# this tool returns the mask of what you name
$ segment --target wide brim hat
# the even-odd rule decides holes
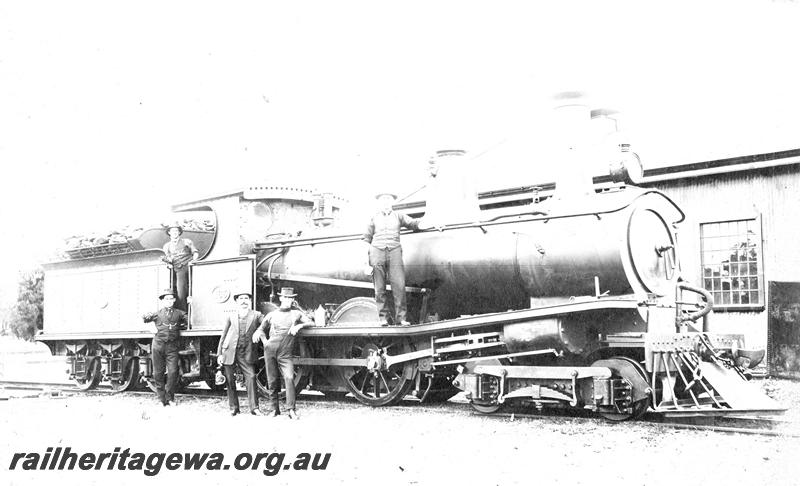
[[[175,292],[171,289],[163,289],[159,294],[158,298],[161,299],[167,295],[172,295],[172,296],[177,298],[177,296]]]
[[[283,287],[280,292],[278,296],[279,297],[289,297],[293,298],[297,296],[297,295],[298,294],[294,293],[294,289],[290,287]]]
[[[184,230],[182,226],[176,223],[175,224],[171,224],[164,226],[164,230],[167,235],[169,235],[169,233],[170,229],[174,228],[178,228],[180,233],[178,234],[183,234]]]
[[[395,200],[399,198],[398,197],[396,194],[389,192],[380,192],[375,195],[375,199],[379,199],[381,197],[385,195],[391,196]]]
[[[252,293],[249,291],[239,291],[239,292],[233,294],[233,300],[235,301],[237,300],[239,296],[246,295],[252,300]]]

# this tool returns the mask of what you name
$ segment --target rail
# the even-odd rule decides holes
[[[699,417],[675,420],[667,418],[658,413],[650,412],[643,418],[630,424],[722,433],[800,438],[800,433],[792,429],[797,424],[791,421],[760,417],[739,417],[735,416],[715,417]],[[72,385],[61,383],[10,381],[0,381],[0,390],[38,391],[38,394],[13,397],[9,399],[24,399],[48,397],[97,396],[116,396],[118,392],[103,388],[87,391],[80,391]],[[501,412],[490,414],[474,413],[475,416],[497,420],[522,420],[551,421],[555,423],[571,422],[575,424],[605,421],[585,410],[574,410],[554,410],[535,414],[511,412]],[[391,408],[412,412],[416,410],[426,414],[435,413],[450,413],[454,410],[463,409],[467,406],[466,400],[457,396],[447,402],[437,405],[422,406],[421,400],[408,396],[404,402]],[[225,392],[200,389],[188,389],[175,394],[180,398],[224,400]],[[336,403],[336,409],[349,406],[362,411],[363,406],[351,400],[343,402],[339,399],[320,395],[303,393],[303,400],[321,403],[328,402]],[[123,396],[145,397],[150,400],[154,395],[151,390],[122,392]]]

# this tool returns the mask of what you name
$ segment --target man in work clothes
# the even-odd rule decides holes
[[[369,244],[369,264],[372,268],[372,272],[375,294],[375,298],[379,313],[379,318],[386,324],[409,325],[406,315],[405,275],[400,237],[400,229],[404,227],[415,230],[419,230],[419,221],[406,215],[393,211],[392,206],[396,198],[395,194],[381,193],[376,196],[380,209],[370,220],[366,231],[363,235],[362,239]],[[389,316],[389,311],[386,299],[386,287],[387,273],[391,287],[394,300],[395,316]]]
[[[191,239],[179,237],[183,234],[183,228],[178,225],[170,225],[165,230],[170,239],[163,247],[165,254],[163,261],[173,270],[174,278],[174,286],[177,290],[177,307],[184,309],[188,309],[187,304],[187,300],[189,288],[188,271],[188,266],[189,262],[199,259],[199,253]]]
[[[179,360],[178,353],[180,330],[187,329],[187,316],[185,312],[174,308],[176,296],[172,288],[161,292],[159,296],[163,306],[156,314],[145,316],[145,322],[154,322],[156,329],[152,345],[152,354],[153,372],[158,399],[164,406],[176,405],[174,394],[178,379]],[[166,384],[165,381],[165,369],[166,371]]]
[[[260,415],[256,385],[256,379],[254,363],[257,359],[256,347],[253,339],[253,335],[262,323],[264,316],[259,312],[251,309],[251,293],[242,292],[234,295],[234,299],[239,307],[236,317],[232,316],[227,318],[217,349],[218,363],[223,365],[227,384],[227,394],[232,416],[240,413],[238,398],[236,392],[235,365],[238,365],[244,377],[250,411],[251,415]]]
[[[286,388],[286,407],[287,415],[292,419],[299,419],[295,407],[296,391],[294,387],[294,368],[291,357],[295,337],[298,331],[312,322],[303,312],[292,308],[295,295],[292,288],[284,287],[280,293],[280,307],[267,315],[257,332],[253,337],[253,343],[265,337],[268,328],[269,338],[264,346],[264,353],[268,384],[267,396],[272,408],[270,416],[274,417],[280,414],[279,401],[280,379],[282,375]]]

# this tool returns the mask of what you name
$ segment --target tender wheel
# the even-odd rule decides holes
[[[78,389],[82,391],[87,391],[95,388],[100,381],[102,376],[101,363],[99,358],[95,357],[91,358],[87,358],[87,367],[85,379],[76,379],[74,380]]]
[[[416,371],[413,361],[396,364],[387,369],[378,363],[387,357],[406,353],[411,351],[411,346],[404,340],[396,338],[386,338],[366,336],[348,340],[344,343],[337,354],[345,358],[369,358],[373,363],[372,367],[338,367],[338,374],[348,389],[359,402],[372,406],[382,406],[395,404],[402,400],[411,388]]]
[[[112,389],[116,392],[128,391],[136,388],[139,382],[139,362],[138,357],[135,356],[130,358],[125,366],[122,375],[119,379],[110,381]]]
[[[633,359],[622,356],[617,356],[604,360],[596,361],[592,366],[605,366],[613,370],[615,374],[628,380],[634,387],[638,385],[646,387],[649,382],[647,373],[640,363]],[[598,413],[603,417],[609,420],[618,422],[637,419],[643,416],[649,408],[651,397],[650,393],[643,392],[645,397],[632,404],[630,411],[620,413],[616,411],[600,410]]]

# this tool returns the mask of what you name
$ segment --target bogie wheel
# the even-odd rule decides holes
[[[480,413],[485,414],[490,414],[494,413],[498,411],[502,408],[504,404],[496,403],[498,402],[488,403],[484,404],[473,400],[469,403],[473,408]]]
[[[602,411],[598,412],[601,416],[611,421],[620,422],[628,420],[637,419],[644,415],[647,411],[649,407],[649,401],[645,399],[633,404],[631,412],[619,413],[606,412]]]
[[[95,357],[91,358],[87,358],[86,370],[86,374],[85,378],[81,380],[77,379],[74,380],[78,389],[82,391],[87,391],[95,388],[99,383],[102,377],[101,363],[100,358]]]
[[[112,389],[116,392],[128,391],[136,388],[139,382],[139,362],[138,357],[134,356],[129,359],[123,371],[122,376],[118,379],[111,379],[110,381]]]
[[[387,368],[382,364],[371,367],[338,367],[337,372],[347,388],[359,402],[372,406],[384,406],[396,404],[404,398],[414,383],[413,379],[417,371],[413,360],[402,363],[397,363]],[[348,359],[369,359],[373,362],[412,351],[410,344],[404,338],[359,336],[353,338],[349,338],[341,344],[337,354]]]
[[[484,414],[490,414],[499,411],[505,404],[498,402],[496,398],[498,393],[501,392],[500,387],[500,379],[493,376],[485,376],[483,385],[484,389],[494,389],[493,393],[487,394],[489,396],[477,398],[473,397],[470,401],[470,405],[478,412]],[[483,361],[482,364],[495,366],[508,364],[506,360],[492,359]],[[471,372],[477,364],[473,363],[466,363],[466,368],[467,372]]]
[[[601,410],[597,413],[608,420],[618,422],[637,419],[643,416],[647,411],[649,407],[652,396],[648,393],[646,398],[640,400],[632,404],[630,411],[620,412],[614,412]],[[617,374],[625,378],[630,382],[637,377],[637,376],[627,376],[608,364],[616,360],[624,363],[630,365],[630,369],[626,366],[624,369],[632,370],[646,385],[649,381],[647,373],[640,363],[633,359],[622,356],[616,356],[606,360],[596,361],[592,366],[601,366],[603,365],[611,367]]]
[[[500,410],[504,405],[504,403],[499,403],[497,400],[493,399],[484,400],[480,399],[475,399],[473,398],[470,402],[470,404],[474,409],[480,413],[485,414],[491,414],[496,412]],[[499,387],[499,378],[494,377],[490,377],[495,387]]]

